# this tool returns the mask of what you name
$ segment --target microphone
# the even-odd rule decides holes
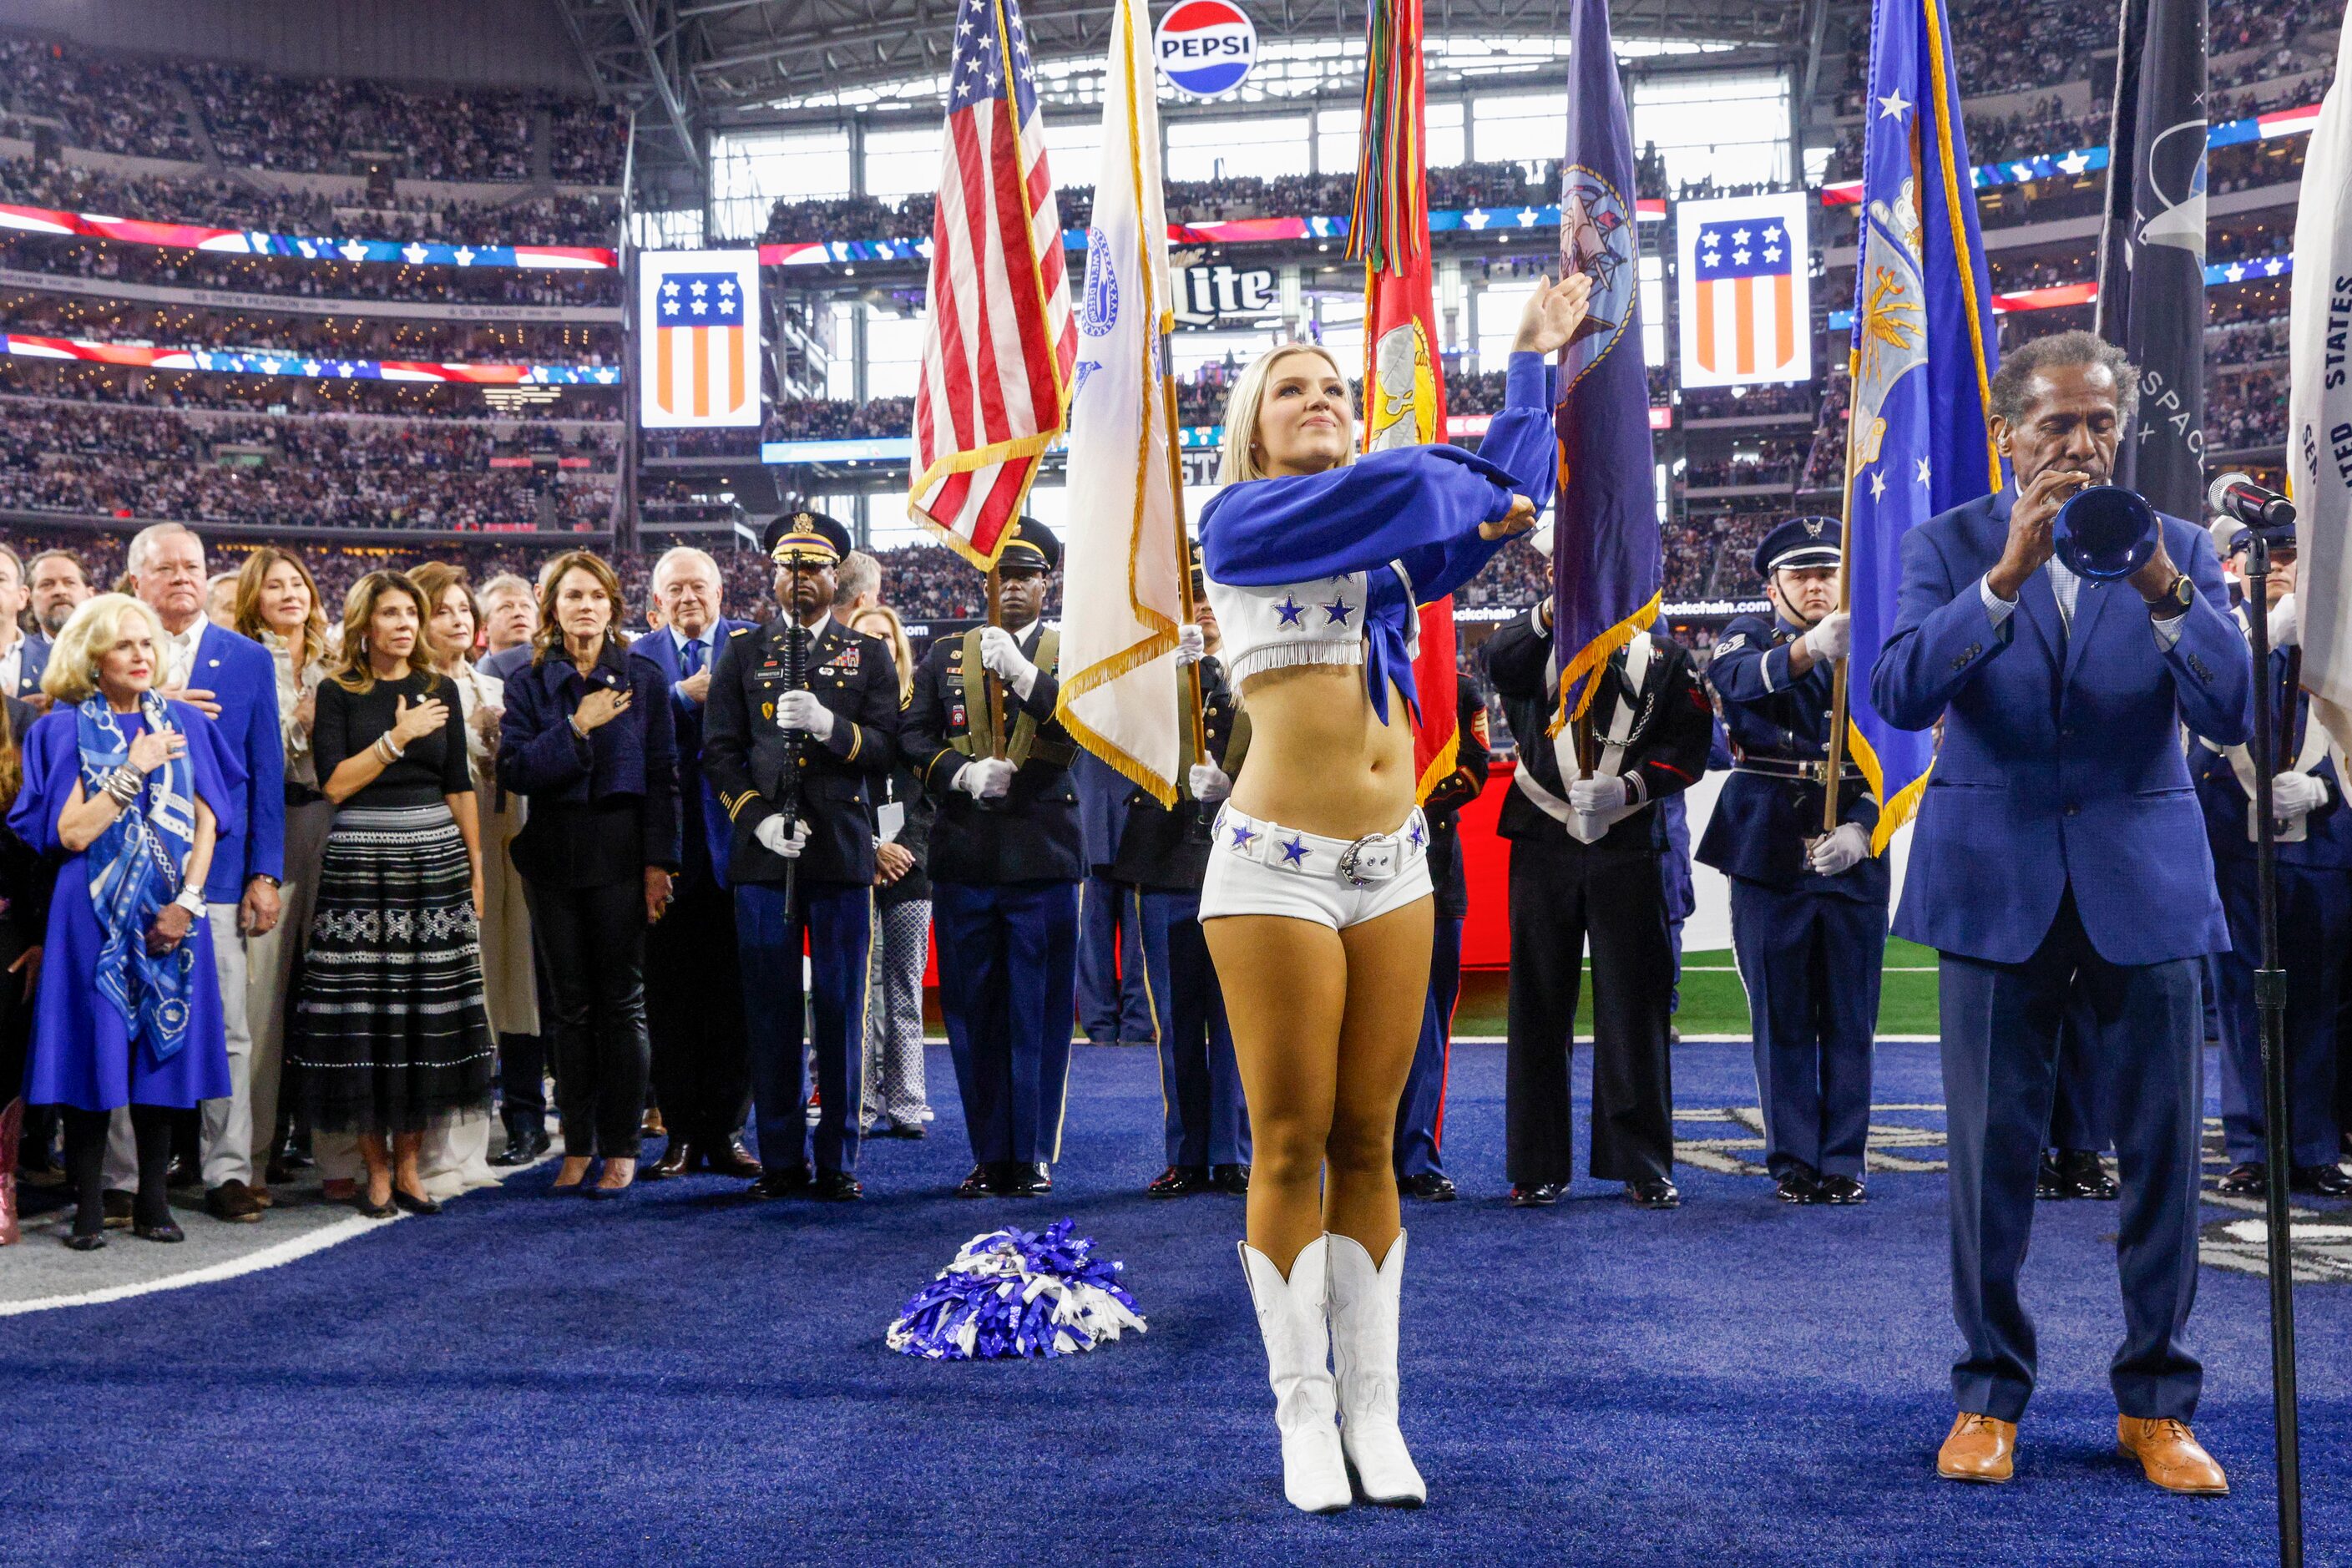
[[[2290,531],[2298,515],[2293,502],[2284,495],[2259,485],[2242,470],[2220,474],[2210,484],[2207,500],[2211,510],[2247,527],[2270,532]]]

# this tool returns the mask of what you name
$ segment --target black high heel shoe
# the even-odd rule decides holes
[[[353,1205],[362,1215],[373,1219],[392,1218],[398,1211],[394,1201],[390,1201],[378,1205],[371,1198],[367,1185],[362,1179],[354,1194],[352,1200]],[[399,1196],[395,1186],[393,1192],[395,1199]]]
[[[436,1215],[442,1211],[442,1204],[426,1196],[415,1195],[398,1187],[395,1183],[393,1192],[393,1204],[397,1209],[413,1215]]]
[[[133,1233],[139,1238],[159,1243],[179,1243],[185,1240],[184,1233],[175,1222],[167,1218],[152,1224],[134,1221]]]
[[[101,1230],[94,1233],[71,1233],[63,1238],[64,1245],[70,1249],[79,1252],[89,1252],[104,1247],[107,1244],[107,1237]]]

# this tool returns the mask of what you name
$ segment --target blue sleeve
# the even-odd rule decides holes
[[[2015,638],[2017,616],[2014,613],[1995,627],[1981,598],[1979,576],[1955,584],[1932,525],[1921,525],[1906,533],[1901,545],[1901,578],[1895,624],[1870,674],[1872,700],[1881,716],[1895,728],[1909,731],[1927,730],[1947,709],[1952,698]]]
[[[248,793],[256,798],[253,809],[257,816],[259,791],[248,792],[249,777],[236,751],[215,722],[207,720],[198,710],[175,700],[169,703],[173,721],[187,737],[195,794],[215,815],[216,844],[240,833],[247,826]],[[283,795],[281,752],[278,782],[273,793],[278,806],[281,865]],[[247,876],[278,873],[260,871],[248,849]]]
[[[1203,567],[1213,581],[1238,586],[1264,586],[1377,569],[1399,561],[1413,579],[1415,598],[1432,602],[1475,574],[1499,545],[1478,538],[1479,526],[1505,516],[1515,495],[1526,494],[1540,511],[1551,498],[1557,468],[1542,441],[1549,438],[1549,368],[1538,354],[1513,354],[1507,380],[1509,407],[1492,423],[1480,455],[1441,443],[1389,448],[1319,474],[1247,481],[1222,490],[1202,513]]]
[[[22,740],[22,784],[7,816],[8,827],[22,840],[45,855],[56,856],[67,853],[58,837],[58,821],[79,776],[73,709],[62,708],[34,724]]]
[[[282,880],[284,874],[284,739],[279,723],[274,660],[257,644],[247,644],[239,650],[249,698],[244,706],[246,724],[237,783],[246,784],[244,809],[235,814],[246,833],[239,887],[258,875]],[[224,836],[236,831],[224,821],[220,830]],[[225,816],[215,804],[216,819]]]
[[[2221,745],[2243,744],[2252,737],[2253,681],[2244,637],[2222,607],[2228,604],[2228,592],[2210,539],[2203,531],[2183,524],[2190,537],[2188,560],[2178,563],[2196,586],[2196,597],[2184,619],[2180,637],[2162,654],[2175,674],[2179,712],[2193,732]]]
[[[589,775],[592,758],[590,744],[569,724],[570,713],[560,711],[561,703],[550,703],[530,666],[524,668],[507,685],[497,769],[499,784],[511,793],[526,795],[560,789]]]
[[[1708,682],[1727,703],[1751,703],[1789,687],[1792,679],[1789,668],[1789,645],[1772,645],[1769,629],[1761,620],[1745,616],[1732,622],[1716,646],[1706,674]]]

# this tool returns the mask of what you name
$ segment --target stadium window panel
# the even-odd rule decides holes
[[[917,389],[927,327],[927,312],[910,318],[896,316],[864,306],[868,312],[866,334],[867,371],[866,387],[868,399],[913,395]]]
[[[1478,371],[1506,369],[1522,310],[1536,288],[1535,280],[1511,279],[1487,282],[1473,295]]]
[[[1307,174],[1308,120],[1302,115],[1225,120],[1181,120],[1165,123],[1168,150],[1165,173],[1167,179],[1203,181],[1246,176],[1269,177]]]
[[[1644,362],[1651,366],[1667,364],[1664,343],[1664,312],[1662,256],[1648,252],[1640,258],[1638,276],[1639,305]]]
[[[1364,353],[1364,301],[1360,292],[1345,293],[1323,293],[1313,296],[1318,342],[1335,355],[1343,369],[1349,369],[1351,381],[1358,374],[1351,368],[1361,364]]]
[[[1283,339],[1278,327],[1244,330],[1178,331],[1171,336],[1173,371],[1180,381],[1198,381],[1202,371],[1215,366],[1237,374],[1239,369]]]
[[[1045,118],[1048,166],[1057,186],[1078,185],[1091,186],[1098,178],[1101,157],[1100,114],[1081,109],[1062,109],[1057,115],[1049,111]]]
[[[1316,118],[1317,167],[1325,174],[1350,172],[1358,168],[1361,127],[1361,110],[1351,109],[1328,109],[1321,110]]]
[[[1566,152],[1567,104],[1565,92],[1542,94],[1483,96],[1474,100],[1475,145],[1481,158],[1486,161],[1555,159]]]
[[[772,204],[779,199],[808,200],[847,195],[852,188],[848,129],[836,126],[805,131],[742,132],[719,135],[712,140],[711,170],[714,216],[720,237],[751,237],[763,230]]]
[[[634,211],[631,215],[631,236],[633,244],[644,249],[684,249],[701,248],[704,238],[704,215],[700,208],[667,211]]]
[[[908,195],[938,190],[943,158],[942,125],[935,123],[917,128],[869,132],[865,140],[864,188],[868,195],[887,202]]]
[[[1786,72],[1751,71],[1635,79],[1632,86],[1633,132],[1636,145],[1654,144],[1662,157],[1670,186],[1709,180],[1717,188],[1751,184],[1787,184],[1790,179],[1790,94]]]
[[[855,311],[866,308],[856,302],[835,301],[828,305],[828,340],[831,351],[826,368],[826,397],[845,401],[855,399]]]

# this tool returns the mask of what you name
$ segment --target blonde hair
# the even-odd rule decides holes
[[[303,629],[305,656],[312,660],[322,657],[326,648],[327,625],[319,587],[307,564],[294,552],[266,544],[253,551],[238,572],[233,630],[257,642],[268,626],[260,613],[260,591],[269,572],[281,562],[296,569],[308,592],[310,605]]]
[[[887,635],[882,638],[890,647],[896,668],[902,709],[910,701],[914,675],[912,647],[901,618],[889,605],[876,605],[856,611],[852,614],[850,629],[856,630],[857,622],[872,617],[883,619],[887,623]]]
[[[47,663],[41,682],[42,691],[60,704],[78,705],[98,690],[98,664],[121,637],[123,618],[134,615],[143,619],[153,635],[159,668],[168,638],[158,615],[143,602],[127,595],[111,593],[92,597],[79,607],[59,633]]]
[[[1274,348],[1248,364],[1228,396],[1223,420],[1223,442],[1217,479],[1221,485],[1267,478],[1254,450],[1265,390],[1274,364],[1294,354],[1308,354],[1321,358],[1345,384],[1348,374],[1329,351],[1319,344],[1294,342]],[[1353,462],[1356,454],[1351,441],[1342,465]]]
[[[423,592],[406,574],[395,571],[373,571],[360,578],[347,594],[341,626],[342,634],[330,678],[344,689],[361,695],[373,689],[376,680],[368,648],[368,632],[374,614],[384,595],[396,592],[409,597],[418,615],[417,640],[399,679],[413,674],[423,674],[427,690],[436,686],[441,679],[433,665],[429,605]]]

